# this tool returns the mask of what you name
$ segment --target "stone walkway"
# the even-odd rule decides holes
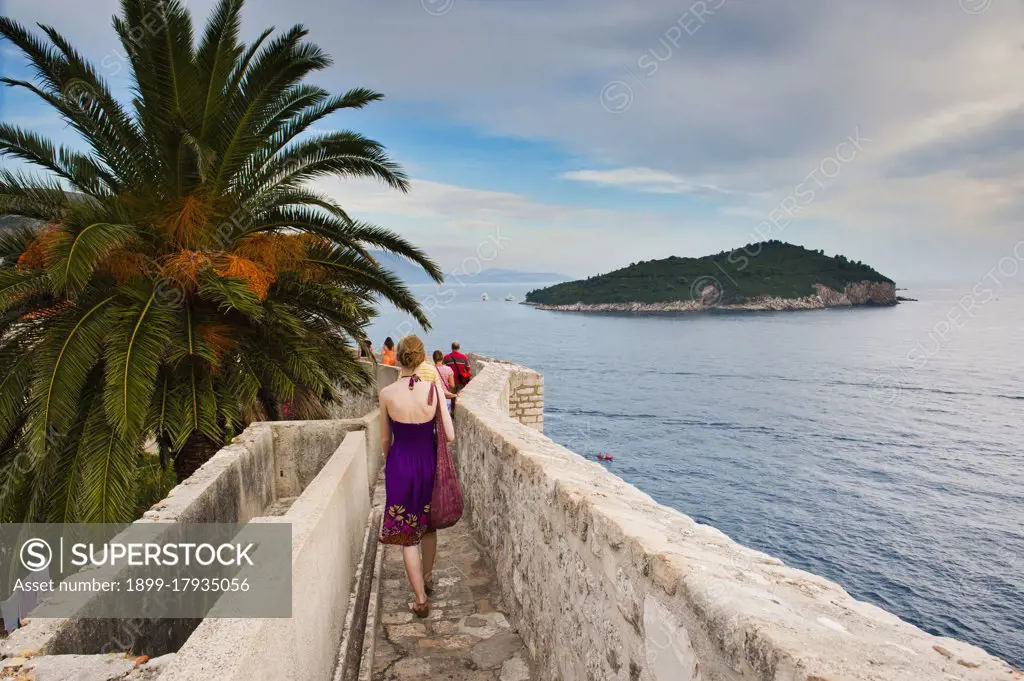
[[[502,611],[502,604],[495,588],[495,573],[469,531],[466,521],[462,521],[452,529],[440,531],[432,608],[428,619],[417,619],[407,608],[414,598],[406,577],[400,547],[382,546],[385,551],[381,578],[382,600],[373,671],[373,681],[411,681],[428,680],[469,681],[534,681],[527,652],[519,636],[511,627]]]

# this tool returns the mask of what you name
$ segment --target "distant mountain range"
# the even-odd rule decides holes
[[[462,283],[556,283],[569,281],[573,278],[559,273],[524,271],[520,270],[501,268],[488,268],[476,274],[450,273],[446,272],[446,279],[452,279],[455,275]],[[433,281],[422,269],[404,259],[385,252],[371,251],[371,253],[384,267],[392,272],[408,285],[429,284]]]
[[[41,221],[21,216],[2,214],[0,217],[0,230],[11,229],[17,229],[23,227],[31,227],[40,226],[45,224]]]
[[[485,283],[508,284],[530,283],[541,284],[553,284],[571,281],[573,278],[562,274],[545,272],[535,272],[501,268],[488,268],[476,274],[457,274],[458,280],[464,283],[481,284]],[[380,251],[370,251],[371,255],[408,285],[429,284],[434,282],[422,269],[402,258]],[[0,232],[26,227],[43,226],[43,222],[18,216],[0,214]],[[451,280],[455,275],[445,272],[446,279]]]

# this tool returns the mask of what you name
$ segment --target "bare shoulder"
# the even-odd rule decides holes
[[[392,404],[399,400],[399,396],[404,392],[408,390],[408,386],[403,382],[396,381],[386,386],[379,391],[379,400],[382,404],[387,403]]]

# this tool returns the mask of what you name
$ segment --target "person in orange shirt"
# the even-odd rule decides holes
[[[382,363],[391,366],[396,366],[396,359],[395,344],[391,337],[387,337],[382,348]]]

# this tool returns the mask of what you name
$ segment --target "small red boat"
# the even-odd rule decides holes
[[[604,461],[613,461],[614,457],[610,455],[600,454],[598,454],[596,458],[599,460]]]

